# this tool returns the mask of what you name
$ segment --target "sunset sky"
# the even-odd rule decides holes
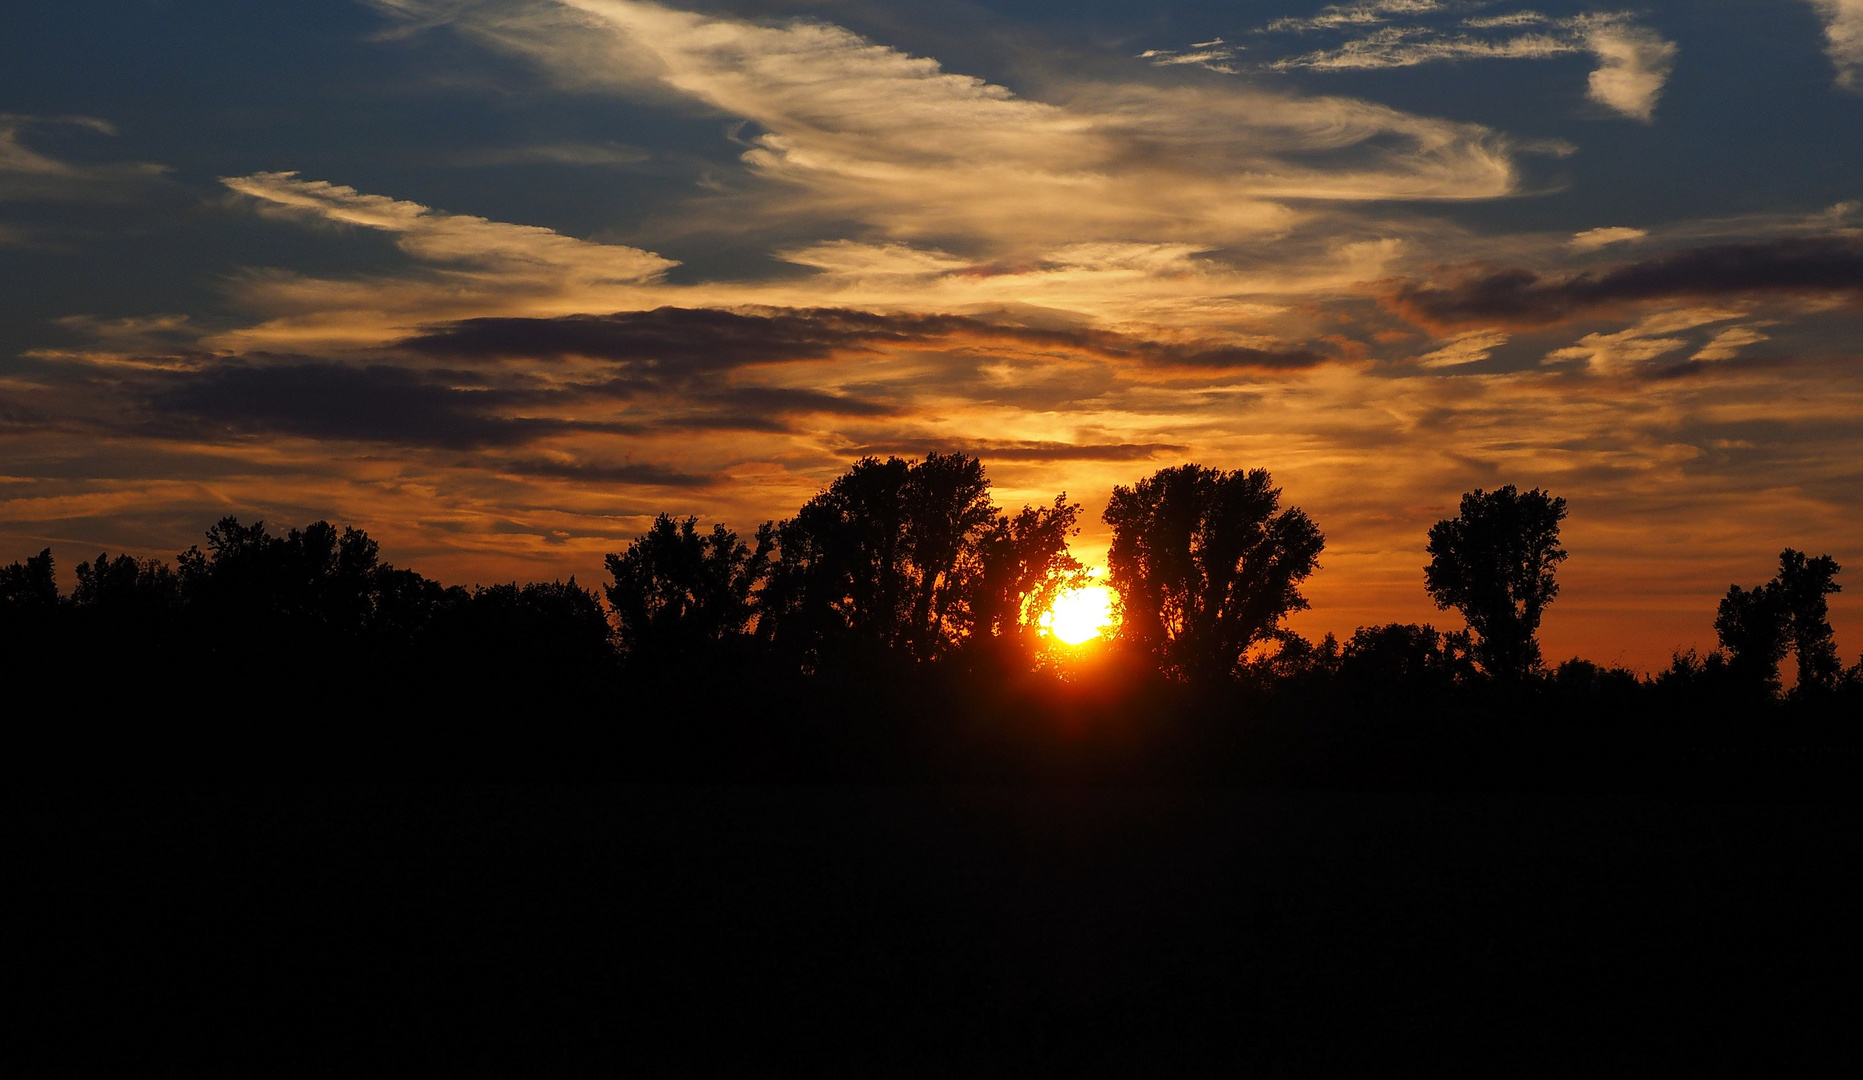
[[[1569,501],[1562,589],[1541,633],[1547,655],[1660,667],[1676,647],[1710,648],[1718,595],[1771,577],[1782,546],[1832,554],[1847,568],[1832,613],[1846,664],[1863,648],[1863,0],[1697,0],[1640,7],[1436,0],[1306,3],[634,2],[630,0],[367,0],[285,5],[209,0],[30,5],[9,15],[0,60],[0,563],[51,547],[65,568],[104,549],[172,557],[226,513],[289,527],[322,517],[367,528],[389,560],[455,583],[601,576],[601,563],[663,510],[749,530],[790,512],[860,456],[963,450],[982,457],[1005,507],[1067,493],[1086,507],[1077,554],[1098,563],[1109,539],[1098,520],[1111,487],[1181,462],[1266,469],[1328,536],[1297,630],[1312,635],[1394,620],[1460,626],[1422,591],[1425,531],[1473,487],[1545,487]]]

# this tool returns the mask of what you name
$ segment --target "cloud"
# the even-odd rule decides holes
[[[1471,59],[1541,59],[1583,51],[1581,45],[1571,37],[1546,34],[1532,34],[1497,40],[1486,40],[1465,35],[1449,36],[1424,27],[1387,27],[1333,49],[1321,50],[1265,64],[1271,70],[1307,69],[1325,72],[1409,67],[1432,63]]]
[[[464,449],[521,445],[549,435],[575,431],[619,433],[638,431],[638,425],[578,421],[552,417],[499,415],[513,404],[512,395],[498,390],[449,385],[426,374],[384,364],[361,367],[319,362],[259,364],[222,360],[203,370],[168,377],[151,398],[152,407],[168,422],[185,415],[191,421],[184,434],[198,438],[197,422],[231,433],[283,433],[321,439],[371,441],[411,446]]]
[[[1836,70],[1837,86],[1853,90],[1863,90],[1863,0],[1810,0],[1825,24],[1826,52]]]
[[[1582,17],[1577,25],[1588,47],[1598,58],[1600,66],[1589,75],[1589,97],[1624,115],[1647,122],[1651,121],[1657,99],[1673,68],[1677,47],[1648,28],[1634,26],[1616,16]]]
[[[1237,47],[1228,45],[1219,37],[1206,42],[1194,43],[1189,49],[1181,51],[1158,49],[1149,49],[1139,54],[1139,58],[1150,60],[1153,66],[1198,66],[1223,74],[1239,74],[1239,69],[1231,62],[1235,59]]]
[[[206,345],[225,352],[316,352],[366,348],[406,335],[407,328],[479,315],[536,317],[661,306],[888,309],[963,311],[1045,310],[1045,319],[1139,327],[1202,328],[1208,336],[1236,335],[1253,342],[1278,336],[1263,326],[1285,310],[1273,298],[1346,291],[1356,282],[1380,276],[1404,244],[1398,237],[1336,237],[1323,228],[1284,236],[1241,266],[1206,256],[1208,244],[1167,241],[1095,241],[1067,243],[1019,258],[975,259],[903,243],[833,240],[776,250],[776,257],[818,271],[814,275],[671,283],[657,273],[672,261],[637,248],[590,243],[542,229],[491,222],[284,174],[261,174],[235,181],[242,203],[306,225],[393,231],[417,266],[349,278],[311,277],[278,270],[247,271],[230,286],[238,304],[265,317],[259,324],[207,335]]]
[[[877,342],[919,343],[965,322],[947,317],[889,317],[858,311],[752,314],[721,310],[667,308],[602,315],[571,315],[552,318],[483,318],[463,320],[399,342],[397,347],[449,359],[558,359],[571,356],[683,371],[719,370],[753,364],[829,358],[839,350],[869,348]]]
[[[778,251],[777,256],[784,261],[844,276],[869,277],[917,276],[947,273],[973,269],[976,263],[938,250],[929,250],[898,243],[866,244],[845,240],[838,240]]]
[[[1299,216],[1278,203],[1486,197],[1512,191],[1516,178],[1505,141],[1479,126],[1429,119],[1358,101],[1270,94],[1241,86],[1161,87],[1138,83],[1076,82],[1052,88],[1051,100],[1035,100],[824,23],[804,20],[767,24],[682,11],[631,0],[568,0],[516,8],[467,4],[446,9],[444,17],[502,48],[521,52],[561,79],[637,95],[645,84],[756,124],[742,159],[752,175],[775,184],[737,193],[737,221],[806,216],[860,224],[892,239],[959,236],[979,245],[1026,250],[1079,240],[1241,239],[1285,228]]]
[[[366,229],[391,234],[398,248],[421,265],[418,271],[383,274],[348,280],[318,279],[277,271],[250,273],[236,281],[232,291],[245,307],[271,315],[267,322],[217,337],[213,344],[228,351],[315,350],[375,345],[399,327],[445,319],[467,311],[546,313],[635,305],[678,262],[638,248],[580,240],[547,229],[451,213],[331,183],[299,179],[295,172],[269,172],[221,179],[223,183],[257,211],[307,224]]]
[[[1422,325],[1436,327],[1475,325],[1526,327],[1556,323],[1588,311],[1618,304],[1678,298],[1778,294],[1863,294],[1863,236],[1790,237],[1687,249],[1601,271],[1552,278],[1527,269],[1473,266],[1452,273],[1446,281],[1398,282],[1384,296],[1391,309]]]
[[[872,353],[882,349],[1005,349],[1026,353],[1061,352],[1161,366],[1279,371],[1308,369],[1327,359],[1311,349],[1281,346],[1267,347],[1212,340],[1157,341],[1106,330],[1029,327],[952,314],[880,313],[840,308],[758,312],[663,307],[649,311],[563,316],[549,319],[491,318],[462,320],[397,342],[396,348],[452,360],[556,359],[573,357],[631,364],[648,371],[681,374]]]
[[[698,488],[709,486],[717,482],[718,478],[712,475],[689,473],[652,464],[627,462],[617,463],[591,462],[542,458],[518,459],[513,458],[470,462],[467,467],[486,469],[490,471],[574,481],[583,484],[621,484],[657,487]]]
[[[1314,30],[1328,30],[1386,23],[1394,15],[1412,16],[1437,13],[1446,9],[1440,0],[1366,0],[1355,4],[1326,6],[1318,15],[1307,18],[1286,17],[1273,21],[1263,28],[1263,32],[1287,32],[1302,33]]]
[[[1622,373],[1641,363],[1675,351],[1689,344],[1689,339],[1672,335],[1704,325],[1741,317],[1743,312],[1714,309],[1684,309],[1659,313],[1646,317],[1630,328],[1611,334],[1595,333],[1586,335],[1572,346],[1555,350],[1547,355],[1546,362],[1583,361],[1592,371],[1602,374]]]
[[[1183,443],[1071,443],[1054,441],[994,440],[988,439],[961,441],[922,439],[899,439],[846,447],[845,454],[861,456],[900,455],[912,457],[934,452],[971,454],[987,461],[1040,462],[1087,461],[1119,462],[1147,460],[1163,455],[1182,454],[1189,448]]]
[[[1571,250],[1581,253],[1595,251],[1612,244],[1641,240],[1648,235],[1647,230],[1623,227],[1601,227],[1575,233],[1567,245]]]
[[[1312,20],[1278,20],[1263,29],[1297,31],[1379,28],[1337,46],[1287,57],[1262,65],[1269,70],[1349,71],[1405,67],[1462,60],[1541,59],[1590,52],[1599,62],[1588,81],[1589,97],[1630,118],[1650,121],[1660,92],[1673,68],[1676,46],[1647,27],[1638,26],[1625,13],[1589,13],[1556,20],[1532,11],[1463,19],[1454,31],[1425,24],[1385,25],[1395,16],[1428,17],[1448,10],[1435,3],[1399,3],[1330,8]],[[1494,31],[1513,31],[1528,27],[1537,29],[1512,36],[1495,36]]]
[[[1418,357],[1415,362],[1422,367],[1433,368],[1457,366],[1486,360],[1494,349],[1504,345],[1509,339],[1509,335],[1497,331],[1475,330],[1456,335],[1443,347]]]
[[[227,187],[280,211],[395,234],[398,248],[423,261],[501,271],[508,280],[513,271],[530,269],[553,282],[566,276],[592,282],[637,283],[655,281],[677,262],[637,248],[581,242],[544,228],[497,222],[478,217],[440,212],[418,204],[359,192],[347,186],[298,179],[295,172],[270,172],[221,179]]]
[[[57,159],[30,148],[25,136],[32,128],[58,125],[84,128],[105,136],[114,136],[117,130],[107,121],[89,116],[41,116],[0,113],[0,201],[37,201],[108,200],[129,197],[136,189],[160,180],[167,171],[164,166],[141,162],[122,162],[97,165],[79,165]]]
[[[1720,331],[1703,347],[1690,358],[1696,361],[1719,361],[1733,358],[1746,346],[1769,340],[1770,336],[1761,332],[1753,326],[1737,326]]]

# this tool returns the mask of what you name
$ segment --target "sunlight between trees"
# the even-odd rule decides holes
[[[933,453],[920,460],[862,458],[786,520],[761,523],[750,536],[663,513],[625,549],[606,557],[605,603],[574,581],[450,588],[380,560],[377,543],[360,530],[318,522],[280,536],[227,517],[174,563],[105,554],[77,566],[74,593],[61,596],[50,551],[0,568],[0,648],[17,657],[62,640],[144,648],[176,642],[228,659],[300,654],[321,665],[377,663],[380,656],[459,670],[533,662],[568,679],[604,680],[610,667],[662,673],[732,667],[807,676],[881,673],[907,666],[1012,675],[1064,663],[1072,647],[1104,636],[1110,650],[1172,682],[1201,685],[1312,679],[1443,688],[1479,681],[1521,685],[1546,675],[1536,630],[1557,595],[1565,501],[1542,490],[1475,490],[1429,532],[1423,585],[1438,607],[1462,614],[1464,630],[1393,624],[1311,642],[1285,627],[1286,617],[1309,606],[1300,585],[1319,569],[1325,536],[1261,469],[1227,471],[1185,463],[1113,490],[1103,518],[1114,530],[1104,583],[1069,552],[1081,508],[1065,496],[1010,512],[995,505],[983,463],[970,455]],[[1773,581],[1752,588],[1730,587],[1713,622],[1722,648],[1705,657],[1683,652],[1656,680],[1748,701],[1780,696],[1782,659],[1797,656],[1796,696],[1814,698],[1863,681],[1863,663],[1845,672],[1835,648],[1826,598],[1839,590],[1836,561],[1786,548]],[[1638,678],[1569,660],[1558,672],[1587,670],[1620,682]]]

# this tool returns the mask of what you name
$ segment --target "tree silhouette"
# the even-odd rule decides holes
[[[614,582],[604,590],[613,612],[621,647],[634,659],[677,657],[745,633],[755,611],[755,593],[768,575],[775,530],[767,523],[758,530],[755,550],[739,541],[738,535],[718,523],[708,535],[697,531],[695,517],[677,521],[663,512],[649,530],[623,552],[606,556],[606,566]]]
[[[1248,649],[1273,637],[1283,617],[1308,606],[1297,587],[1315,568],[1325,540],[1316,525],[1297,507],[1278,512],[1281,493],[1265,470],[1227,472],[1188,464],[1162,470],[1130,487],[1115,487],[1103,520],[1115,530],[1108,561],[1111,581],[1121,600],[1120,636],[1153,656],[1161,670],[1176,677],[1200,680],[1232,676]]]
[[[1069,553],[1069,538],[1078,533],[1079,504],[1068,503],[1064,492],[1048,507],[1025,506],[1014,516],[1001,515],[979,541],[981,570],[972,601],[973,636],[976,644],[1008,643],[1025,649],[1042,613],[1049,610],[1057,596],[1090,580],[1083,565]]]
[[[207,553],[193,547],[179,557],[178,574],[184,598],[198,610],[217,613],[212,617],[240,620],[298,634],[326,633],[357,634],[371,627],[376,610],[377,578],[384,568],[379,560],[379,545],[362,531],[346,527],[340,533],[329,522],[319,521],[280,537],[269,534],[263,520],[246,526],[227,516],[207,531]]]
[[[61,621],[61,605],[52,553],[49,548],[22,561],[0,567],[0,668],[22,672],[45,655],[60,648],[55,633]]]
[[[911,598],[907,629],[910,650],[917,659],[928,660],[961,642],[971,631],[970,593],[982,569],[977,552],[984,536],[1000,517],[989,496],[990,484],[979,459],[967,455],[933,453],[908,469],[904,491],[905,567]]]
[[[775,529],[777,554],[759,604],[758,634],[816,660],[839,646],[891,649],[923,661],[944,655],[968,637],[972,621],[970,593],[981,568],[980,545],[998,517],[980,461],[967,455],[932,453],[919,463],[864,458]]]
[[[612,662],[611,628],[599,597],[578,585],[573,575],[568,581],[499,584],[473,590],[467,603],[450,603],[437,615],[434,635],[440,648],[472,683],[506,686],[519,692],[542,693],[555,684],[599,678]],[[448,590],[458,599],[465,590]]]
[[[1714,625],[1720,644],[1729,653],[1728,667],[1736,681],[1743,686],[1764,688],[1767,693],[1777,692],[1779,682],[1778,666],[1790,648],[1789,612],[1775,581],[1747,590],[1733,584],[1719,604]]]
[[[184,609],[180,579],[168,563],[155,559],[137,559],[125,554],[112,559],[101,553],[94,562],[80,562],[75,569],[76,584],[69,602],[75,620],[83,632],[139,655],[167,650],[176,637],[175,629]]]
[[[154,613],[176,611],[181,603],[180,580],[170,565],[157,559],[138,560],[124,553],[112,561],[106,553],[100,553],[95,562],[80,562],[75,569],[76,583],[71,600],[75,608],[92,610],[113,618],[143,619]]]
[[[1821,693],[1833,690],[1842,669],[1828,616],[1827,596],[1842,590],[1833,580],[1841,568],[1828,554],[1809,559],[1803,552],[1788,548],[1781,552],[1779,573],[1776,579],[1780,602],[1790,620],[1791,638],[1798,671],[1797,687],[1801,693]]]
[[[1458,517],[1437,522],[1428,532],[1430,561],[1425,571],[1426,588],[1440,609],[1459,608],[1473,634],[1473,655],[1480,667],[1492,676],[1513,681],[1540,667],[1541,657],[1536,635],[1545,607],[1558,595],[1555,569],[1568,555],[1559,545],[1559,523],[1566,515],[1566,502],[1537,489],[1522,494],[1509,484],[1490,493],[1479,489],[1462,496]]]
[[[59,600],[54,559],[50,549],[46,548],[36,555],[0,568],[0,616],[19,622],[50,617],[57,609]]]
[[[1832,580],[1841,569],[1829,555],[1811,558],[1789,547],[1780,553],[1780,570],[1772,581],[1748,590],[1733,584],[1718,606],[1715,628],[1722,647],[1730,654],[1729,669],[1740,683],[1775,693],[1779,687],[1779,665],[1789,651],[1796,654],[1799,693],[1818,694],[1834,690],[1841,672],[1825,597],[1842,589]]]
[[[1342,648],[1340,674],[1352,687],[1372,692],[1442,690],[1470,672],[1467,635],[1460,633],[1444,634],[1428,624],[1392,624],[1358,628]]]

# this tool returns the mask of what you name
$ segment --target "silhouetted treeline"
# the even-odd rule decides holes
[[[582,772],[675,778],[1134,778],[1388,784],[1651,783],[1704,771],[1749,779],[1786,761],[1853,770],[1863,707],[1863,661],[1845,670],[1834,649],[1825,597],[1838,590],[1836,562],[1787,549],[1771,582],[1730,589],[1713,620],[1722,648],[1704,657],[1687,652],[1651,678],[1577,659],[1547,668],[1535,634],[1556,593],[1564,499],[1508,486],[1464,495],[1457,515],[1431,528],[1422,585],[1464,628],[1393,623],[1311,642],[1285,627],[1324,551],[1322,530],[1260,471],[1167,468],[1111,495],[1109,578],[1121,616],[1109,640],[1062,647],[1040,625],[1056,596],[1091,580],[1067,548],[1081,509],[1065,497],[1010,513],[994,505],[982,463],[962,454],[932,454],[919,461],[863,459],[786,521],[762,523],[750,536],[662,514],[641,537],[607,558],[603,594],[570,581],[460,588],[387,564],[365,532],[318,522],[280,534],[226,517],[172,563],[104,554],[77,565],[67,594],[48,551],[0,568],[0,647],[15,702],[11,738],[88,745],[104,756],[244,750],[355,771],[466,764],[496,770],[547,764]],[[1796,658],[1794,687],[1782,690],[1780,663]]]

